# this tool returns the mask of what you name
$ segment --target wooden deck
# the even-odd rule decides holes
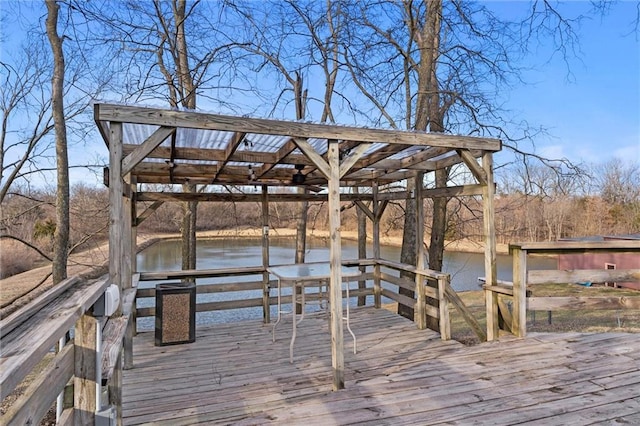
[[[196,343],[165,347],[154,347],[152,333],[141,334],[134,339],[134,369],[123,372],[123,411],[125,424],[284,424],[324,425],[362,423],[399,425],[404,424],[578,424],[640,424],[640,334],[532,334],[525,339],[488,343],[468,348],[456,342],[442,342],[435,332],[417,330],[414,324],[385,310],[363,308],[352,311],[352,327],[358,338],[358,354],[351,353],[351,339],[345,329],[346,390],[331,392],[331,365],[328,323],[325,316],[307,316],[298,329],[294,364],[289,363],[290,318],[278,327],[278,341],[271,343],[271,328],[257,322],[216,326],[198,330]]]

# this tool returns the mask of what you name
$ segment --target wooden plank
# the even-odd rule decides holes
[[[424,235],[424,203],[422,195],[422,191],[424,184],[424,173],[418,172],[415,178],[415,190],[414,195],[416,206],[416,248],[415,246],[416,257],[415,262],[417,270],[423,270],[425,266]],[[427,284],[424,276],[420,274],[415,274],[415,284],[414,293],[416,296],[415,315],[417,328],[421,330],[427,328],[426,308],[427,302],[425,291],[425,284]]]
[[[627,371],[629,380],[619,387],[617,399],[627,399],[635,388],[620,392],[640,377],[629,358],[613,355],[630,342],[637,347],[637,340],[607,339],[607,350],[598,349],[597,341],[572,333],[569,339],[560,337],[550,343],[529,339],[469,347],[453,346],[433,346],[433,337],[422,338],[409,322],[383,310],[353,310],[355,318],[368,311],[358,323],[359,342],[370,342],[356,355],[346,354],[347,391],[330,392],[328,377],[330,369],[327,331],[314,333],[312,338],[295,350],[302,355],[293,366],[288,363],[288,356],[277,356],[288,352],[288,340],[284,339],[272,345],[266,353],[261,339],[271,342],[269,333],[261,333],[259,324],[248,339],[232,331],[240,329],[240,325],[224,325],[227,341],[219,341],[220,332],[214,329],[196,342],[201,347],[169,348],[163,355],[154,350],[152,339],[145,339],[148,348],[143,363],[147,366],[128,378],[125,385],[137,385],[142,377],[147,379],[143,387],[130,388],[125,399],[125,422],[162,424],[225,423],[247,424],[266,422],[289,424],[333,424],[338,419],[347,419],[351,422],[366,421],[382,424],[420,424],[426,417],[445,422],[473,423],[475,418],[494,424],[513,423],[518,410],[532,408],[541,403],[561,405],[563,399],[579,395],[583,404],[594,406],[604,385],[589,381],[617,372]],[[307,337],[305,324],[315,329],[321,324],[326,331],[326,318],[320,317],[318,323],[311,315],[301,325],[302,338]],[[211,374],[211,359],[221,375],[218,383]],[[507,370],[503,365],[514,358],[520,361]],[[398,321],[405,327],[377,328]],[[576,345],[589,342],[595,344],[588,351]],[[367,316],[370,312],[383,315],[379,318]],[[158,373],[150,374],[146,368],[154,368]],[[570,401],[574,411],[579,404]],[[168,355],[164,365],[157,364]],[[563,419],[572,424],[572,416]]]
[[[617,282],[640,282],[640,269],[583,269],[579,270],[532,270],[527,272],[527,284],[544,284],[567,283],[582,283],[587,282],[594,283]]]
[[[193,201],[202,202],[246,202],[257,203],[261,202],[261,195],[253,193],[231,193],[215,192],[193,193],[142,192],[141,192],[138,195],[138,201],[149,201],[158,202],[162,201],[183,202]],[[328,199],[328,194],[319,194],[307,193],[303,194],[289,193],[270,193],[270,197],[278,202],[297,202],[301,201],[320,202],[326,202]],[[345,201],[366,200],[371,200],[371,194],[360,194],[346,193],[341,195],[341,200]]]
[[[324,176],[329,180],[331,176],[331,166],[325,160],[305,138],[294,138],[294,142],[298,147],[313,163]]]
[[[158,125],[165,126],[203,129],[236,132],[237,131],[250,133],[280,135],[301,138],[335,139],[377,143],[382,142],[411,145],[438,146],[453,148],[478,149],[497,151],[501,150],[501,141],[497,139],[429,133],[425,132],[389,130],[320,124],[241,117],[140,107],[111,104],[96,104],[94,108],[94,119],[98,122],[108,121]]]
[[[526,320],[527,300],[526,296],[527,278],[527,252],[518,248],[514,248],[512,252],[513,262],[513,318],[512,331],[516,337],[525,337],[526,333]]]
[[[379,200],[379,193],[378,182],[374,181],[372,185],[372,190],[373,196],[372,205],[374,217],[372,220],[373,248],[373,256],[376,260],[381,257],[380,242],[380,220],[382,216],[384,208],[386,208],[386,204],[382,205]],[[374,308],[381,308],[381,270],[380,265],[377,261],[374,266]]]
[[[78,284],[65,292],[3,338],[0,347],[0,399],[5,398],[25,377],[72,326],[81,315],[94,304],[109,284],[108,280],[104,279],[95,282]]]
[[[102,386],[107,385],[113,376],[116,365],[120,357],[122,351],[125,334],[129,319],[129,316],[120,316],[120,317],[109,319],[103,331],[102,356],[100,361],[101,369]]]
[[[21,324],[25,322],[46,305],[56,298],[61,294],[74,285],[81,281],[77,275],[64,280],[37,297],[24,306],[0,321],[0,337],[3,337],[12,331]]]
[[[351,169],[355,164],[373,144],[367,143],[361,143],[354,148],[345,159],[343,159],[340,165],[339,177],[341,178],[345,176]]]
[[[473,175],[478,181],[480,185],[485,186],[489,185],[489,178],[485,169],[479,164],[474,156],[467,150],[462,149],[458,149],[456,152],[460,157]]]
[[[116,284],[121,292],[124,288],[124,280],[122,274],[124,253],[122,228],[121,221],[125,214],[124,210],[123,199],[124,182],[122,176],[122,144],[123,140],[122,123],[114,122],[110,123],[109,158],[109,260],[109,279],[111,283]]]
[[[29,385],[23,393],[9,408],[2,416],[3,424],[12,425],[22,425],[39,424],[40,420],[44,417],[53,403],[55,402],[58,395],[64,388],[73,375],[74,369],[74,348],[72,344],[68,344],[46,366]]]
[[[617,252],[636,252],[640,251],[640,241],[636,240],[610,240],[608,241],[570,241],[548,242],[533,242],[514,244],[509,245],[510,248],[519,248],[530,253],[536,253],[540,254],[545,253],[551,254],[570,253],[581,253],[598,251],[599,252],[606,251]]]
[[[268,269],[270,265],[269,227],[269,200],[268,189],[266,186],[262,186],[262,223],[263,227],[262,238],[262,265],[264,269],[262,280],[263,300],[263,322],[266,324],[270,323],[270,314],[269,295],[270,283]]]
[[[483,228],[485,244],[484,257],[485,280],[487,284],[493,286],[497,285],[497,258],[495,222],[495,208],[494,204],[495,190],[493,172],[493,158],[491,152],[485,152],[482,156],[482,165],[484,176],[486,181],[482,188],[483,216]],[[496,340],[499,336],[499,317],[498,298],[496,293],[484,290],[487,325],[487,340],[490,341]]]
[[[196,303],[196,312],[203,312],[238,309],[263,306],[263,298],[249,298],[245,299],[220,301],[201,303]],[[146,317],[155,315],[155,307],[146,307],[144,308],[137,308],[136,313],[137,317]],[[350,292],[350,298],[373,294],[371,289],[352,289]],[[277,297],[272,295],[269,299],[269,305],[273,306],[277,305]],[[287,304],[291,303],[291,296],[282,296],[283,303]],[[310,301],[317,297],[314,293],[306,293],[306,298]],[[344,299],[346,296],[346,290],[342,292]]]
[[[97,384],[96,379],[98,374],[97,367],[97,319],[84,313],[76,322],[74,330],[74,363],[75,367],[74,376],[74,423],[80,425],[85,425],[94,424],[96,408],[96,400]]]
[[[449,284],[450,286],[450,281],[449,277],[443,277],[439,279],[438,278],[437,287],[439,306],[439,328],[442,340],[451,340],[451,322],[449,312],[449,308],[448,299],[446,295],[446,289]]]
[[[339,174],[340,170],[339,157],[339,146],[337,141],[330,141],[327,154],[328,160],[328,169],[326,174],[329,181],[329,206],[330,258],[330,278],[329,282],[330,310],[331,347],[333,376],[332,387],[334,391],[343,389],[345,385],[344,380],[345,371],[344,356],[343,317],[341,266],[342,256],[341,252],[340,215],[340,187]]]
[[[234,268],[207,269],[195,270],[166,271],[156,272],[140,272],[140,281],[150,281],[176,279],[191,278],[201,278],[224,277],[233,276],[256,275],[261,274],[265,269],[261,266],[255,266],[257,267]]]
[[[385,281],[389,283],[397,286],[411,291],[415,291],[415,285],[414,281],[404,277],[397,277],[381,271],[380,276],[381,280]],[[424,292],[426,296],[436,299],[438,298],[437,290],[431,287],[424,286]]]
[[[449,302],[451,302],[458,310],[460,312],[467,323],[472,329],[481,342],[487,341],[488,337],[480,325],[477,320],[471,312],[466,306],[463,301],[455,291],[451,287],[448,281],[445,285],[445,294]]]
[[[172,127],[166,127],[162,126],[158,129],[133,151],[122,160],[122,168],[120,176],[123,177],[132,171],[134,167],[142,161],[157,147],[165,140],[176,132],[176,128]]]
[[[594,296],[590,297],[572,296],[564,297],[531,297],[527,299],[528,309],[533,310],[545,310],[549,311],[558,310],[603,310],[640,309],[640,297],[606,297]]]
[[[149,217],[160,207],[164,204],[164,201],[155,201],[149,206],[136,218],[135,225],[138,226],[142,223]]]
[[[219,162],[217,169],[213,178],[211,182],[214,182],[226,166],[232,156],[236,151],[239,146],[246,137],[246,133],[238,131],[233,134],[226,147],[225,146],[224,156]]]

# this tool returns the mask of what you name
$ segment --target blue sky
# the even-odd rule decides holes
[[[613,158],[640,163],[640,32],[635,32],[633,24],[637,11],[637,1],[622,1],[614,4],[608,15],[584,20],[578,31],[580,43],[578,57],[571,60],[568,66],[558,54],[546,63],[552,52],[549,43],[539,48],[538,55],[529,58],[535,69],[525,74],[525,79],[532,84],[515,88],[508,96],[508,107],[532,125],[539,125],[547,129],[548,135],[536,138],[536,152],[545,156],[558,158],[565,157],[574,162],[601,163]],[[590,5],[586,2],[567,2],[563,7],[571,12],[586,11]],[[502,6],[514,6],[514,3],[503,3]]]
[[[577,30],[579,37],[578,57],[572,58],[567,65],[559,55],[554,55],[547,39],[536,51],[526,58],[523,65],[533,68],[522,76],[529,84],[517,86],[505,93],[506,106],[515,120],[525,120],[533,127],[544,127],[549,134],[535,137],[535,153],[551,158],[566,158],[577,163],[603,163],[613,158],[640,163],[640,31],[635,31],[633,25],[638,13],[638,1],[615,1],[606,17],[595,16],[584,20]],[[72,164],[95,162],[97,155],[106,160],[107,152],[103,142],[99,140],[86,145],[81,143],[70,147],[70,160]],[[485,4],[503,13],[521,17],[523,12],[528,9],[530,3],[522,1],[498,1]],[[70,172],[73,181],[85,181],[88,185],[101,185],[101,178],[85,170],[75,169]],[[584,1],[568,1],[561,5],[562,11],[572,15],[588,11],[591,3]],[[497,156],[496,165],[509,160],[509,153]],[[37,3],[35,19],[43,13],[42,6]],[[5,45],[16,43],[19,37],[4,40]],[[5,0],[0,0],[0,7]]]

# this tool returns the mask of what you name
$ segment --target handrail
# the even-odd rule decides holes
[[[640,297],[531,297],[526,286],[538,284],[562,284],[588,282],[640,282],[640,269],[586,269],[564,270],[529,270],[527,266],[527,256],[531,254],[554,254],[615,253],[631,253],[640,252],[640,241],[634,240],[610,240],[606,241],[576,241],[542,242],[511,244],[509,248],[513,259],[513,310],[511,330],[514,335],[521,337],[526,336],[526,309],[540,310],[571,309],[637,309],[640,305]],[[496,291],[495,287],[485,286],[486,290]]]
[[[70,329],[75,326],[74,342],[64,346],[2,418],[9,423],[14,422],[19,424],[36,423],[40,420],[71,378],[81,371],[95,371],[95,349],[82,346],[83,342],[96,342],[96,329],[87,318],[87,313],[103,293],[109,284],[107,279],[74,283],[76,279],[72,278],[65,282],[66,289],[62,292],[56,291],[54,296],[49,295],[43,300],[49,300],[37,309],[31,304],[21,311],[22,322],[4,334],[0,340],[0,398],[4,398],[12,392]],[[78,401],[95,401],[95,386],[83,386],[76,383],[75,391]],[[91,376],[82,375],[80,380],[81,384],[86,384],[81,380],[92,381]],[[77,407],[76,414],[83,412],[82,407]],[[83,326],[87,326],[88,335],[83,330]]]

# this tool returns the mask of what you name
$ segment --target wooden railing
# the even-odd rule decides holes
[[[526,310],[540,310],[551,311],[555,310],[610,309],[640,309],[640,293],[635,297],[590,296],[534,297],[527,287],[542,284],[563,284],[587,282],[640,282],[640,269],[594,269],[558,270],[529,270],[527,266],[528,255],[549,255],[603,253],[640,253],[640,241],[623,241],[577,242],[566,242],[510,244],[510,252],[513,258],[513,286],[504,283],[493,286],[485,286],[485,289],[513,298],[512,313],[505,309],[500,310],[508,319],[512,333],[519,337],[526,336]],[[640,266],[640,254],[638,254],[638,263]]]
[[[420,327],[420,317],[431,317],[439,321],[442,339],[451,339],[449,312],[447,303],[440,303],[438,308],[426,304],[426,297],[438,300],[450,300],[446,294],[456,294],[450,287],[450,276],[436,271],[418,269],[412,266],[384,260],[366,259],[342,261],[345,266],[357,266],[364,270],[361,276],[349,278],[353,282],[369,282],[366,288],[349,289],[349,297],[361,300],[363,296],[374,295],[374,305],[379,306],[378,298],[383,296],[414,309],[416,313],[416,321]],[[231,293],[243,291],[264,291],[264,268],[259,266],[246,268],[153,272],[139,273],[140,282],[208,278],[223,278],[242,276],[256,276],[255,280],[240,282],[227,282],[216,284],[200,284],[196,286],[196,294],[221,293]],[[277,287],[277,281],[271,280],[266,291],[269,296],[245,298],[230,300],[196,303],[196,312],[218,311],[254,307],[263,307],[263,315],[267,323],[269,307],[277,305],[277,296],[269,294],[269,289]],[[383,272],[381,268],[389,270],[410,272],[423,279],[425,283],[430,280],[435,286],[420,285],[416,287],[416,282],[409,279],[393,275],[389,272]],[[136,315],[139,318],[155,316],[155,306],[136,308]],[[156,292],[155,288],[139,288],[137,294],[137,299],[155,297]],[[405,288],[414,291],[418,288],[422,290],[413,298],[400,294],[399,288]],[[309,287],[309,292],[305,293],[308,301],[316,300],[322,296],[314,291],[314,287]],[[291,296],[283,296],[283,303],[291,303]],[[343,290],[343,298],[347,298],[347,293]],[[389,284],[384,287],[382,283]]]
[[[11,425],[37,424],[70,383],[73,387],[73,401],[64,410],[60,410],[60,424],[94,424],[97,412],[119,408],[123,341],[129,320],[130,307],[135,296],[133,289],[121,296],[123,315],[109,320],[93,317],[92,308],[108,286],[107,279],[89,282],[73,277],[61,283],[10,316],[0,321],[1,336],[0,341],[0,398],[4,399],[20,385],[29,373],[33,372],[35,377],[2,417],[0,423]],[[109,389],[109,402],[100,400],[104,388]],[[65,341],[71,330],[74,340]]]

